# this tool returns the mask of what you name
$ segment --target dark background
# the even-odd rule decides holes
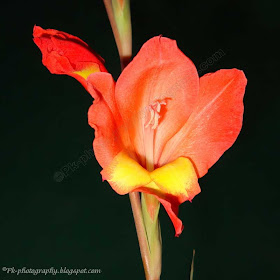
[[[94,131],[87,125],[87,112],[92,100],[79,83],[70,77],[51,75],[41,63],[41,54],[32,41],[32,31],[34,24],[67,32],[82,38],[106,60],[106,66],[116,79],[120,71],[118,56],[108,19],[101,0],[85,1],[70,1],[35,1],[19,2],[9,1],[1,5],[1,143],[1,178],[0,215],[1,233],[0,263],[2,267],[59,268],[102,268],[102,274],[70,276],[18,275],[1,272],[0,279],[109,279],[144,279],[143,270],[128,196],[120,196],[113,192],[109,185],[101,182],[100,167],[91,153]],[[134,55],[146,40],[160,34],[175,39],[183,52],[190,57],[198,68],[218,51],[222,50],[226,54],[213,63],[208,63],[200,73],[212,72],[222,68],[238,68],[243,70],[249,80],[245,96],[245,112],[243,129],[237,141],[200,181],[202,192],[190,203],[183,204],[180,209],[180,216],[186,226],[180,238],[175,238],[173,227],[163,208],[160,213],[163,241],[163,263],[162,280],[188,279],[193,248],[196,249],[194,280],[279,279],[279,259],[276,238],[280,236],[276,229],[279,200],[277,196],[279,164],[279,49],[276,42],[280,29],[277,1],[142,1],[132,0],[133,45]]]

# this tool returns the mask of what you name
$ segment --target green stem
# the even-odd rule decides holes
[[[132,52],[132,30],[131,26],[130,5],[130,0],[103,0],[105,5],[105,6],[111,25],[119,53],[122,69],[127,65],[130,60]]]
[[[148,279],[155,280],[160,280],[161,268],[162,244],[161,237],[160,223],[159,222],[158,215],[160,207],[160,203],[153,195],[142,193],[141,200],[143,217],[148,243],[150,256],[149,265],[150,278]],[[152,213],[150,212],[152,208]]]
[[[149,278],[150,272],[150,252],[147,238],[146,231],[143,218],[141,206],[140,197],[138,192],[131,192],[133,193],[129,193],[130,200],[134,219],[135,223],[136,230],[138,238],[140,250],[144,268],[145,273],[146,277],[147,280],[151,278]]]
[[[193,249],[193,254],[191,267],[190,276],[190,280],[193,280],[194,266],[195,251],[195,249]]]

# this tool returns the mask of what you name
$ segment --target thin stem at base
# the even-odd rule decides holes
[[[133,193],[129,193],[130,200],[136,228],[139,244],[142,259],[146,277],[147,280],[149,279],[150,280],[149,276],[150,274],[150,269],[149,265],[150,261],[150,253],[146,234],[146,230],[144,224],[142,212],[141,205],[140,197],[138,192],[131,192]]]
[[[194,266],[195,251],[195,249],[193,249],[193,254],[191,267],[190,276],[190,280],[193,280]]]

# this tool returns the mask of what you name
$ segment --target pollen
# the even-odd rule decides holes
[[[147,107],[146,115],[145,116],[146,121],[145,128],[148,128],[150,125],[153,130],[155,130],[158,126],[160,117],[162,112],[161,113],[162,106],[167,104],[166,101],[162,100],[163,101],[157,101]]]

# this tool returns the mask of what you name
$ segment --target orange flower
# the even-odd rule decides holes
[[[88,113],[89,124],[95,129],[95,139],[93,144],[95,155],[102,168],[102,176],[118,194],[123,194],[138,191],[154,195],[164,206],[174,225],[177,237],[182,232],[182,221],[177,217],[179,204],[191,199],[201,191],[197,180],[206,174],[208,170],[235,141],[241,129],[243,112],[243,99],[246,83],[245,73],[237,69],[221,70],[199,78],[194,64],[178,48],[175,41],[162,37],[155,37],[146,42],[133,60],[123,71],[116,83],[106,70],[100,57],[93,53],[83,41],[68,34],[52,30],[44,30],[39,27],[34,27],[35,42],[43,53],[43,63],[53,73],[70,75],[78,79],[95,99]]]

